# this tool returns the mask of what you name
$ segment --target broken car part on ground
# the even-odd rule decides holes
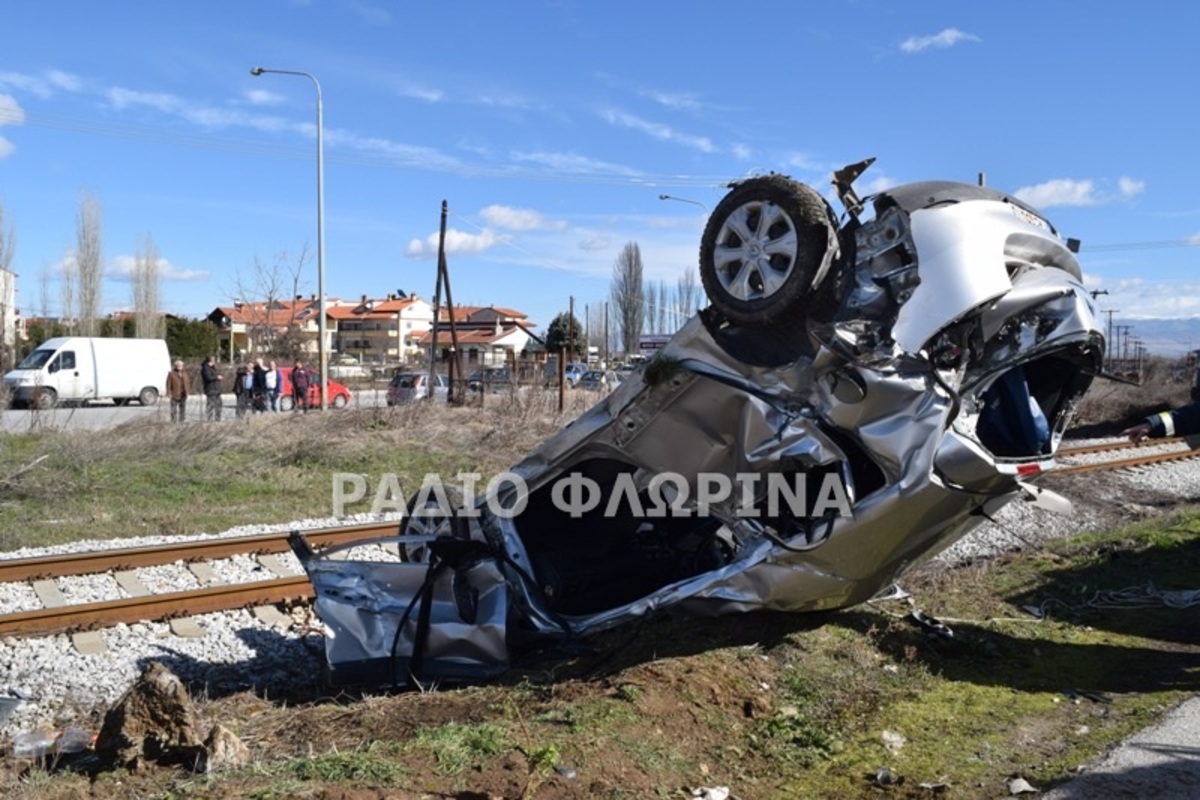
[[[297,532],[292,543],[316,590],[316,608],[327,629],[326,654],[333,682],[398,685],[415,682],[488,679],[506,670],[510,653],[529,645],[592,634],[663,609],[692,614],[723,614],[757,610],[810,611],[850,606],[870,599],[912,566],[944,549],[1014,497],[1039,493],[1023,481],[1049,468],[1075,405],[1101,367],[1105,342],[1073,251],[1041,214],[1009,194],[953,181],[907,184],[859,200],[852,185],[870,160],[835,172],[833,184],[846,211],[840,220],[818,191],[776,174],[735,183],[709,218],[700,249],[700,275],[711,305],[686,323],[655,360],[511,469],[528,493],[506,483],[462,508],[419,502],[400,527],[400,562],[355,561],[352,545],[314,552]],[[768,488],[787,486],[812,498],[834,480],[849,509],[773,503]],[[572,486],[598,487],[602,503],[563,507]],[[703,482],[727,478],[736,489],[718,502],[704,503]]]

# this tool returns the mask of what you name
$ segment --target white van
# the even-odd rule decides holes
[[[44,409],[53,407],[60,401],[114,400],[120,406],[136,399],[143,405],[154,405],[165,391],[166,378],[171,366],[167,345],[163,339],[101,338],[91,337],[57,337],[48,340],[27,356],[18,367],[4,376],[12,407],[33,406]]]

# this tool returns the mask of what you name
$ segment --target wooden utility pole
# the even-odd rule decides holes
[[[574,338],[575,334],[574,325],[574,299],[572,295],[569,299],[568,341],[567,339],[567,353],[574,362]]]
[[[440,303],[442,280],[442,255],[444,248],[446,217],[445,203],[443,203],[439,240],[439,252],[434,291],[432,336],[429,359],[429,381],[426,399],[432,401],[435,397],[437,354],[438,332],[440,312]]]
[[[465,395],[466,388],[462,373],[461,353],[458,345],[456,323],[447,264],[445,256],[445,237],[448,214],[448,201],[443,200],[441,214],[438,261],[439,277],[445,288],[449,319],[451,338],[451,361],[450,365],[451,377],[448,392],[448,402],[455,402],[456,398],[464,401],[466,397],[458,398],[459,393]],[[459,383],[457,395],[455,391],[455,383]]]

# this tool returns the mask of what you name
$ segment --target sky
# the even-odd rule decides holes
[[[1200,204],[1193,161],[1200,112],[1195,101],[1200,4],[1150,3],[1110,13],[1108,4],[859,0],[765,0],[742,7],[692,0],[542,0],[442,3],[371,0],[279,0],[183,2],[48,0],[5,4],[0,13],[0,193],[23,315],[58,314],[60,273],[73,256],[81,196],[91,196],[102,207],[105,312],[131,308],[130,266],[149,241],[160,255],[163,310],[197,318],[246,294],[265,267],[301,264],[301,291],[317,292],[317,83],[303,75],[250,73],[252,67],[308,73],[319,83],[323,117],[325,289],[328,298],[380,297],[398,290],[432,298],[442,203],[448,204],[446,249],[454,303],[515,308],[543,328],[574,300],[577,317],[607,300],[613,266],[626,243],[638,244],[647,278],[673,283],[696,266],[703,223],[732,180],[779,172],[828,192],[831,171],[871,156],[878,159],[858,183],[860,194],[920,180],[980,180],[1039,207],[1065,237],[1081,239],[1080,263],[1102,309],[1123,320],[1200,316]]]

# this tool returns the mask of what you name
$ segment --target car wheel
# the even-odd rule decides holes
[[[347,396],[339,394],[333,398],[332,404],[335,409],[339,409],[343,408],[347,405],[348,401]]]
[[[794,321],[802,302],[821,281],[838,251],[836,216],[817,190],[780,175],[768,175],[739,182],[719,203],[709,219],[701,240],[700,275],[706,293],[713,306],[730,321],[748,326],[767,326]]]
[[[281,411],[291,411],[294,407],[294,398],[289,395],[280,396],[279,403],[279,407]]]
[[[144,406],[151,406],[157,404],[159,397],[159,393],[157,389],[153,387],[146,387],[141,390],[138,396],[139,403]]]
[[[400,561],[422,563],[428,562],[430,558],[429,539],[443,537],[470,538],[465,519],[460,516],[462,502],[459,492],[452,487],[443,487],[450,508],[441,507],[437,499],[428,496],[421,510],[416,510],[415,505],[423,493],[419,491],[406,504],[406,514],[400,525],[398,548]]]
[[[54,408],[58,401],[57,394],[54,389],[43,387],[39,387],[34,394],[34,405],[37,409],[46,410]]]

